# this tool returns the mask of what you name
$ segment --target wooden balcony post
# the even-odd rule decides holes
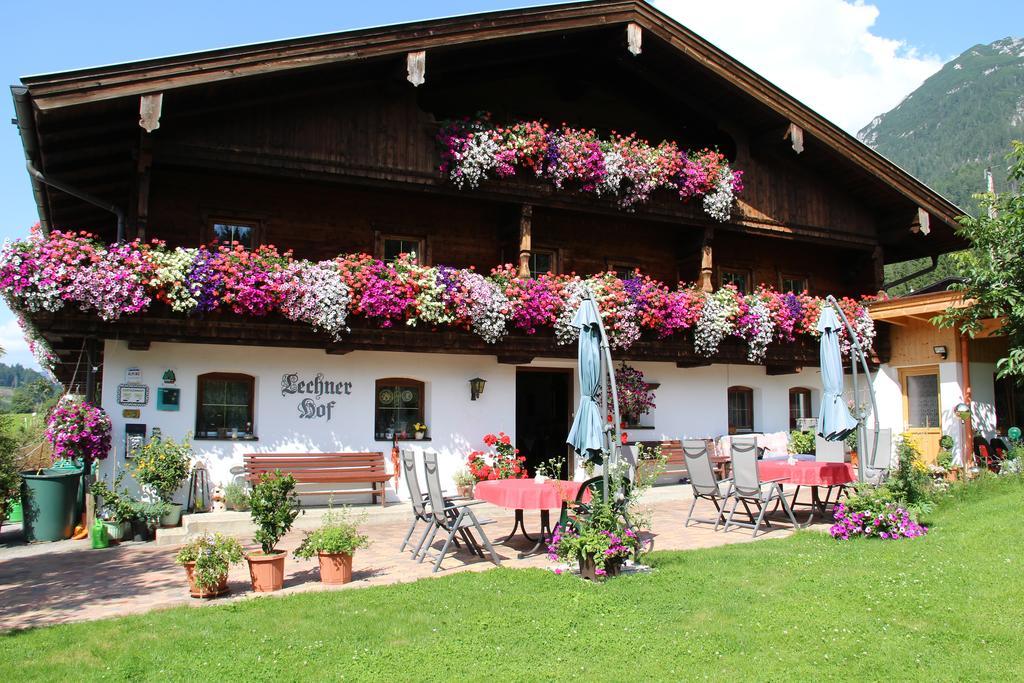
[[[518,275],[525,278],[530,276],[530,261],[532,245],[532,205],[527,204],[523,204],[521,208],[520,219],[519,242],[519,268]]]
[[[701,289],[706,292],[711,292],[713,289],[713,250],[714,228],[706,228],[702,242],[701,265],[699,284]]]

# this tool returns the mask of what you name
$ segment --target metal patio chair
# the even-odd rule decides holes
[[[423,459],[428,493],[429,511],[432,521],[430,534],[419,558],[420,563],[428,556],[435,561],[432,572],[437,572],[456,536],[463,532],[471,550],[475,547],[480,550],[472,536],[474,528],[495,565],[500,565],[500,561],[482,527],[495,522],[492,520],[479,520],[470,508],[484,501],[461,502],[444,497],[441,485],[436,453],[424,452]],[[439,531],[447,532],[447,536],[441,550],[435,555],[431,555],[430,549]]]
[[[413,545],[411,538],[420,520],[426,524],[423,532],[413,551],[413,559],[418,558],[422,549],[427,536],[432,529],[433,519],[428,510],[429,503],[426,495],[421,490],[415,467],[415,456],[413,450],[401,450],[401,465],[407,484],[407,488],[410,494],[410,501],[413,511],[413,519],[400,547],[400,552]],[[475,542],[467,533],[462,534],[471,551],[482,556],[482,552],[478,551]],[[445,500],[461,500],[461,497],[446,497]],[[453,542],[459,547],[458,539]]]
[[[717,479],[712,464],[707,442],[703,440],[682,440],[682,449],[693,495],[693,500],[683,527],[688,527],[691,522],[713,524],[716,531],[723,520],[724,508],[732,494],[732,479]],[[709,500],[715,507],[717,514],[714,520],[693,517],[697,500]]]
[[[790,506],[785,497],[781,483],[785,478],[766,481],[761,481],[758,464],[756,445],[751,443],[738,443],[734,440],[731,445],[733,503],[723,530],[727,532],[730,526],[739,526],[752,529],[752,538],[756,536],[762,525],[771,526],[765,518],[769,504],[775,503],[783,508],[795,528],[803,528],[797,522]],[[732,521],[739,503],[752,503],[758,507],[758,517],[750,523]]]
[[[815,462],[838,463],[847,462],[845,448],[845,444],[843,440],[835,441],[829,441],[823,438],[819,435],[815,435]]]

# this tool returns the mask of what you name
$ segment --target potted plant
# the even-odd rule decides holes
[[[528,476],[525,464],[525,456],[519,455],[519,450],[512,445],[510,437],[503,432],[496,434],[487,434],[483,439],[484,443],[494,449],[493,451],[472,451],[467,460],[467,466],[471,474],[479,481],[513,478],[524,478]]]
[[[425,437],[427,430],[427,425],[418,422],[413,425],[414,434],[416,440],[421,440]]]
[[[645,381],[643,372],[622,362],[620,367],[615,370],[615,379],[618,392],[619,409],[626,426],[638,426],[641,417],[655,407],[654,398],[654,393],[651,389],[651,385]]]
[[[111,444],[111,422],[104,410],[67,395],[54,408],[47,420],[46,438],[52,446],[52,466],[45,468],[21,472],[21,493],[24,518],[24,533],[27,541],[54,541],[68,538],[72,535],[79,506],[84,462],[104,459],[108,455]]]
[[[666,467],[667,456],[663,454],[661,445],[650,446],[640,443],[636,449],[637,462],[636,467],[636,481],[644,485],[653,485]]]
[[[131,505],[133,512],[132,522],[133,540],[138,541],[151,541],[155,536],[156,529],[160,526],[161,522],[171,511],[170,505],[162,501],[136,501],[132,500]]]
[[[549,546],[549,557],[553,560],[578,563],[581,577],[594,581],[618,575],[626,559],[639,553],[641,549],[640,539],[634,530],[625,525],[620,515],[614,513],[606,502],[594,506],[587,515],[577,515],[564,525],[558,525],[553,532]]]
[[[240,563],[243,556],[243,548],[236,539],[217,533],[207,533],[191,539],[180,549],[175,558],[176,563],[184,567],[189,585],[191,596],[197,598],[211,598],[228,593],[227,577],[230,565]]]
[[[192,451],[188,436],[180,442],[155,434],[149,440],[135,451],[133,475],[142,486],[146,487],[168,506],[168,513],[159,521],[164,528],[178,526],[181,520],[182,504],[173,502],[174,495],[188,476],[191,469]]]
[[[278,470],[272,473],[262,475],[250,494],[250,514],[257,527],[255,539],[261,546],[261,551],[247,554],[253,590],[260,592],[276,591],[283,587],[284,562],[286,553],[275,550],[277,543],[291,528],[300,511],[300,503],[295,490],[296,483],[294,477]]]
[[[248,488],[245,484],[238,482],[230,482],[224,489],[223,495],[225,504],[228,509],[238,511],[245,511],[249,510],[249,503],[250,493]]]
[[[476,477],[472,474],[468,468],[464,467],[456,471],[452,478],[457,489],[458,495],[464,498],[473,498],[473,493],[474,485],[476,481]]]
[[[318,529],[306,533],[305,537],[294,553],[296,557],[310,559],[316,554],[319,559],[321,581],[326,584],[339,584],[350,583],[352,576],[352,561],[354,552],[369,545],[368,536],[358,533],[358,520],[351,520],[347,508],[342,508],[341,511],[331,510],[324,516],[323,523]]]
[[[99,479],[90,486],[90,493],[100,499],[101,503],[98,507],[98,516],[105,524],[108,536],[111,540],[119,542],[130,537],[132,532],[132,523],[136,517],[138,512],[134,501],[127,490],[121,485],[126,473],[123,469],[115,477],[111,486],[104,481]]]

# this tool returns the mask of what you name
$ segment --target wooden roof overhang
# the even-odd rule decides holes
[[[16,109],[27,157],[42,171],[114,203],[130,203],[137,162],[139,96],[163,92],[174,106],[165,105],[168,121],[180,111],[209,109],[212,98],[277,97],[293,89],[324,87],[324,82],[368,77],[356,69],[395,75],[401,67],[394,57],[426,49],[428,78],[454,78],[482,65],[507,65],[531,58],[557,62],[572,53],[605,65],[610,58],[638,84],[722,127],[748,130],[751,148],[826,175],[878,216],[880,242],[887,262],[948,251],[964,246],[953,230],[959,209],[913,177],[726,54],[645,2],[634,0],[603,0],[470,15],[257,44],[25,78],[15,91]],[[232,169],[255,173],[291,174],[311,179],[407,186],[455,195],[440,177],[375,177],[372,170],[291,168],[271,158],[232,161]],[[42,224],[102,228],[113,224],[109,216],[87,204],[34,182]],[[613,211],[608,203],[560,197],[529,183],[493,183],[477,196],[499,200],[522,199],[584,211]],[[819,226],[774,225],[770,222],[746,221],[729,227],[807,239],[846,240],[868,250],[873,240],[830,233]],[[708,220],[680,203],[654,202],[641,214],[654,220],[700,224]],[[625,26],[639,25],[644,37],[641,59],[625,53]],[[804,130],[805,151],[796,159],[783,135],[790,123]],[[930,223],[930,234],[914,234],[909,227],[923,213]],[[226,159],[183,154],[187,163],[227,164]],[[691,88],[702,96],[687,96]]]
[[[67,309],[57,313],[38,312],[30,315],[31,321],[49,342],[59,360],[55,373],[61,382],[70,385],[78,368],[77,381],[82,381],[83,349],[88,338],[125,341],[131,349],[148,349],[153,342],[161,342],[320,349],[331,355],[342,355],[358,350],[427,353],[452,353],[496,356],[499,363],[524,364],[535,358],[576,358],[576,345],[557,345],[552,333],[532,335],[513,332],[501,342],[490,345],[475,334],[458,330],[404,327],[381,329],[358,317],[349,321],[351,328],[338,342],[306,325],[275,316],[255,318],[219,312],[200,317],[185,317],[160,304],[149,311],[106,323],[93,314]],[[614,352],[615,358],[623,360],[673,362],[683,368],[707,365],[713,363],[748,364],[746,344],[735,338],[725,339],[714,358],[706,358],[695,353],[691,334],[682,334],[666,340],[645,335],[627,350]],[[801,339],[789,344],[775,343],[769,346],[764,364],[770,374],[788,374],[819,363],[818,345],[809,340]]]
[[[965,300],[961,292],[955,291],[941,291],[921,294],[913,294],[870,303],[867,308],[873,320],[899,326],[907,326],[912,320],[934,325],[933,320],[939,315],[950,309],[957,309],[967,307],[971,303]],[[998,318],[990,318],[983,321],[982,327],[973,338],[985,338],[1002,336],[1003,320]]]

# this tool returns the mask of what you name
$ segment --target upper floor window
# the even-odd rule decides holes
[[[236,242],[243,247],[250,250],[259,246],[259,224],[254,221],[245,221],[227,218],[216,218],[211,220],[209,240],[215,240],[222,244],[229,245]]]
[[[639,263],[633,262],[608,259],[608,267],[609,271],[614,271],[620,279],[626,279],[633,278],[640,267]]]
[[[798,294],[808,290],[808,278],[804,276],[783,273],[780,278],[780,291],[784,293],[791,292]]]
[[[723,267],[720,271],[719,286],[734,285],[740,294],[746,294],[751,291],[752,277],[749,270],[727,267]]]
[[[401,439],[410,437],[415,431],[414,427],[415,423],[424,423],[424,382],[406,378],[386,378],[375,381],[375,406],[374,439],[390,441],[397,436]]]
[[[798,428],[798,420],[812,417],[811,406],[811,390],[806,388],[797,387],[789,389],[789,405],[790,427],[792,430]]]
[[[558,274],[557,254],[554,250],[536,249],[531,251],[529,265],[531,277],[535,278],[548,273]]]
[[[378,238],[378,258],[387,262],[393,262],[402,254],[414,255],[414,263],[425,263],[425,239],[421,237],[384,234]]]
[[[754,397],[752,388],[741,386],[733,386],[728,388],[728,430],[730,434],[749,432],[754,431]]]
[[[197,408],[195,432],[197,438],[250,438],[255,436],[254,427],[254,390],[255,380],[253,376],[237,373],[215,373],[199,374],[197,392]]]

